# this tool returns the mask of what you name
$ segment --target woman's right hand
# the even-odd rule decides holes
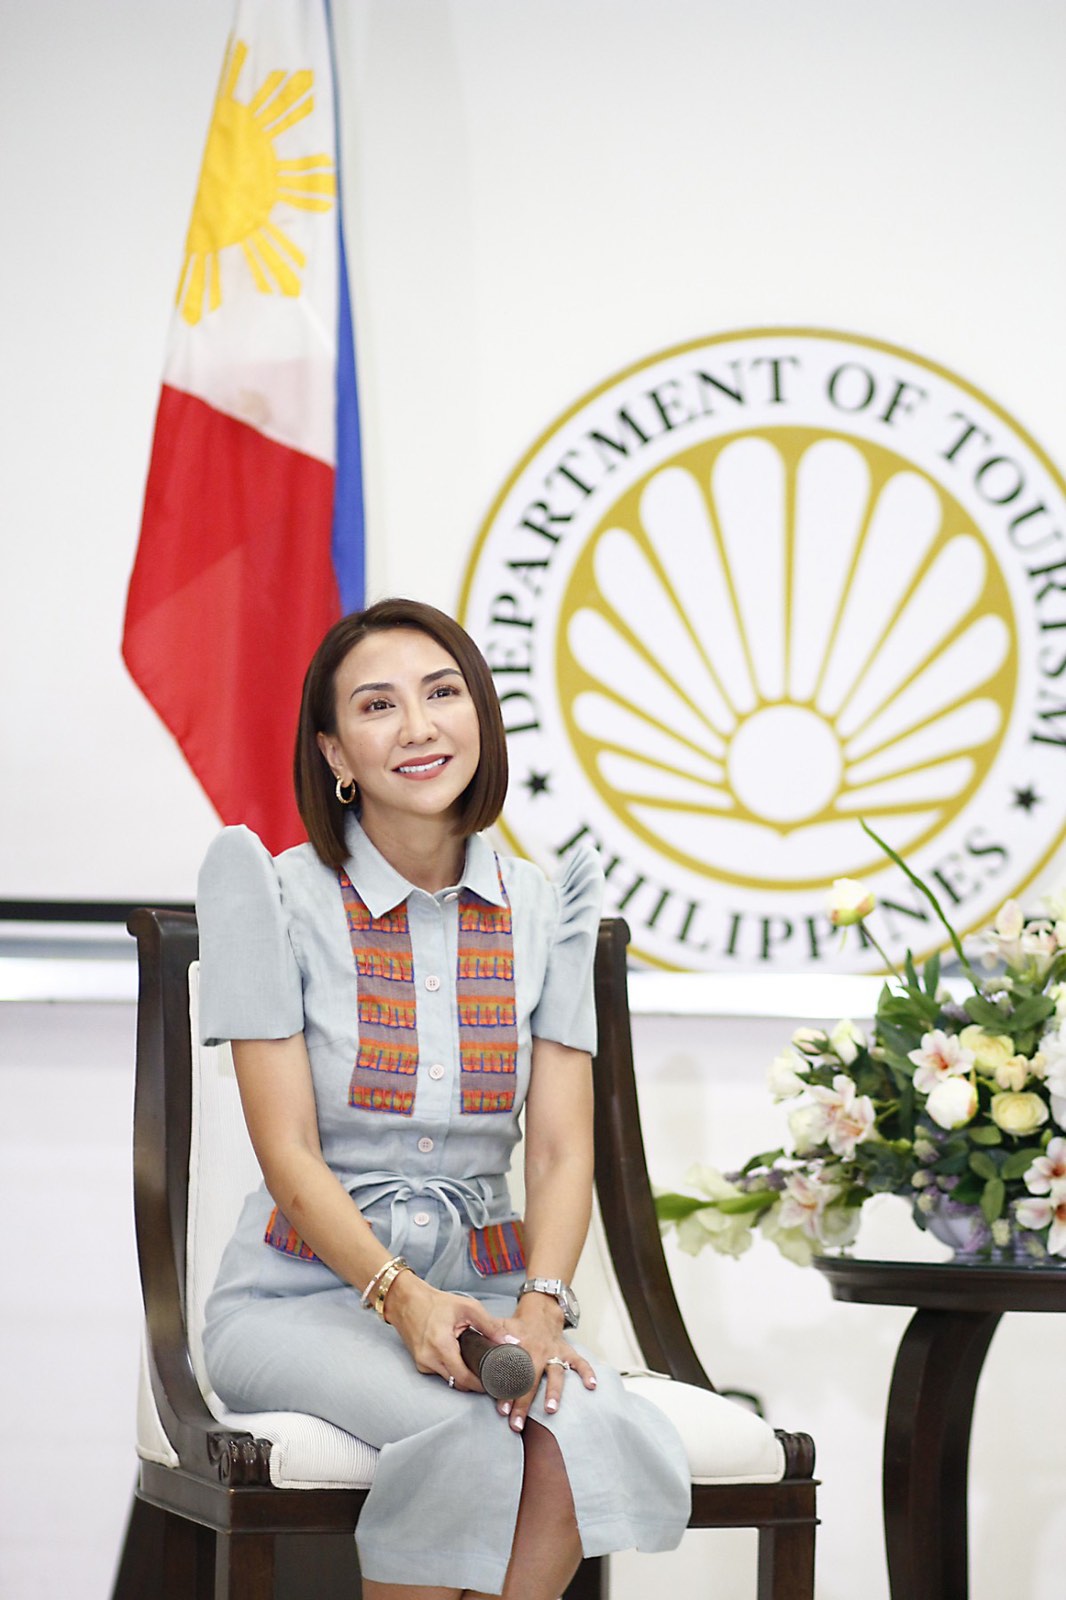
[[[506,1330],[500,1320],[492,1317],[478,1301],[467,1296],[446,1293],[429,1285],[412,1271],[406,1270],[394,1280],[385,1301],[385,1318],[399,1333],[420,1372],[438,1375],[446,1381],[453,1379],[455,1388],[478,1393],[484,1392],[476,1375],[465,1365],[458,1340],[465,1327],[473,1327],[495,1342],[506,1342]]]

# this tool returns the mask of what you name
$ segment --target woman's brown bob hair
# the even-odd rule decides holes
[[[480,759],[475,775],[458,801],[458,830],[463,839],[494,824],[502,808],[508,784],[508,758],[502,714],[489,667],[473,640],[455,620],[432,606],[405,598],[388,598],[339,620],[325,635],[310,664],[304,682],[294,758],[294,785],[297,804],[310,840],[322,862],[338,869],[349,856],[345,836],[346,809],[335,796],[335,779],[317,743],[317,733],[337,734],[335,674],[351,649],[370,633],[409,628],[426,634],[448,652],[460,668],[475,705],[480,729]]]

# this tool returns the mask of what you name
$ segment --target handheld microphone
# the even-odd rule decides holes
[[[527,1393],[534,1385],[534,1366],[529,1354],[521,1345],[493,1343],[475,1328],[467,1327],[459,1336],[459,1345],[465,1364],[478,1378],[487,1394],[495,1400],[513,1400]]]

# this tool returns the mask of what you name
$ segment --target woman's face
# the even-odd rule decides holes
[[[480,757],[480,730],[476,708],[459,667],[452,656],[430,636],[414,629],[396,629],[369,633],[346,656],[335,674],[337,734],[318,733],[318,744],[335,775],[358,784],[363,825],[372,832],[375,822],[395,823],[403,818],[446,816],[474,777]]]

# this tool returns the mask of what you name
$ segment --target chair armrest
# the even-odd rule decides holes
[[[623,918],[605,918],[600,925],[595,964],[595,989],[598,1041],[594,1064],[595,1090],[595,1162],[597,1193],[613,1266],[647,1367],[699,1388],[714,1389],[691,1343],[675,1296],[664,1253],[648,1175],[635,1082],[626,970],[629,930]]]
[[[191,1045],[189,1028],[188,969],[199,953],[196,920],[191,913],[138,909],[127,924],[138,943],[139,975],[136,1084],[134,1108],[134,1210],[145,1316],[148,1376],[160,1422],[187,1473],[232,1485],[268,1483],[270,1443],[220,1425],[207,1407],[192,1368],[185,1318],[187,1191],[191,1121]]]

